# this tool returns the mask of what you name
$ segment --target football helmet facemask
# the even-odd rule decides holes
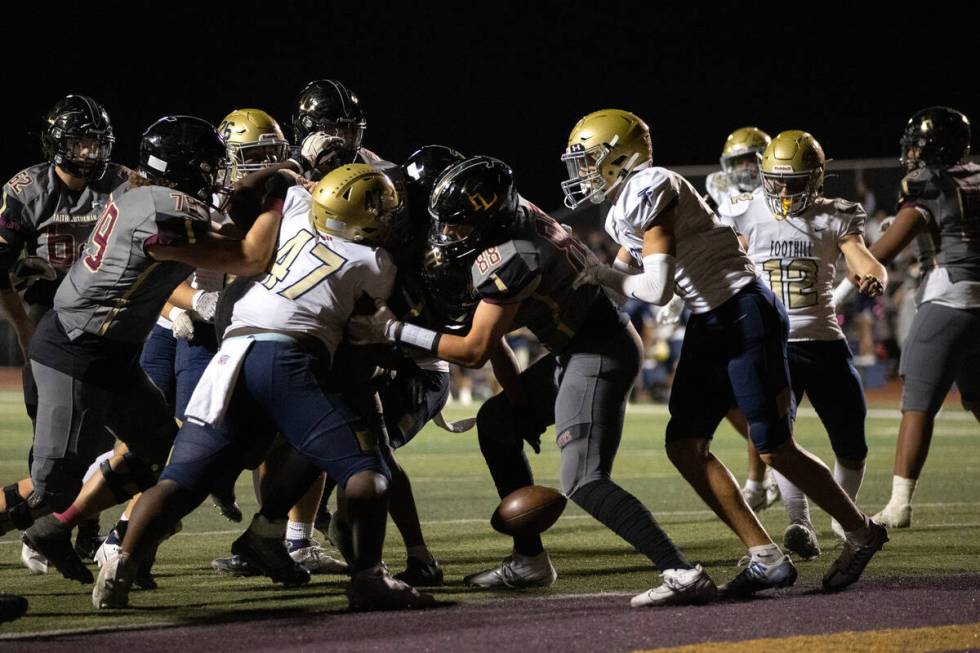
[[[480,300],[472,285],[470,266],[466,261],[452,256],[442,247],[430,244],[424,251],[421,276],[426,292],[426,301],[432,310],[435,318],[444,326],[451,329],[468,327],[471,323],[474,311]]]
[[[248,174],[288,159],[289,155],[289,144],[276,120],[263,110],[253,109],[237,109],[228,114],[218,126],[218,131],[227,146],[227,155],[230,167],[229,174],[231,182],[236,182]]]
[[[762,154],[771,140],[770,136],[756,127],[743,127],[732,132],[726,139],[720,159],[722,169],[735,183],[741,192],[750,192],[758,188],[761,183],[758,155]]]
[[[935,166],[948,167],[954,165],[969,155],[971,133],[969,119],[960,112],[948,107],[937,106],[922,110],[913,115],[906,127],[900,141],[902,151],[900,162],[908,172],[924,166]]]
[[[352,164],[336,168],[328,173],[317,183],[312,192],[311,219],[316,229],[323,234],[370,246],[380,246],[384,244],[394,217],[401,208],[398,194],[392,181],[380,171],[367,164]]]
[[[57,102],[47,114],[41,137],[43,151],[46,158],[72,176],[91,181],[101,179],[106,172],[115,139],[109,117],[104,108],[91,98],[80,95],[69,95]]]
[[[568,179],[562,183],[566,207],[573,209],[588,201],[598,204],[615,191],[625,178],[638,167],[652,160],[652,148],[649,128],[639,117],[627,111],[612,109],[606,109],[589,114],[579,121],[570,134],[567,147],[561,158],[567,166]]]
[[[821,146],[811,134],[797,130],[783,131],[773,138],[760,157],[760,163],[764,192],[768,205],[778,219],[800,215],[818,198],[822,191],[826,160]]]
[[[322,79],[310,82],[300,93],[297,100],[297,109],[292,119],[293,136],[296,144],[301,144],[307,136],[315,132],[322,132],[330,136],[337,137],[343,141],[343,147],[338,148],[334,157],[333,165],[342,165],[354,162],[360,148],[367,125],[359,99],[355,94],[338,81]]]
[[[433,220],[429,238],[429,244],[443,248],[448,256],[468,261],[485,249],[505,241],[519,206],[519,199],[513,172],[507,164],[491,157],[477,156],[465,160],[447,169],[438,179],[429,198],[429,212]]]
[[[180,190],[208,204],[212,202],[212,196],[226,186],[227,164],[225,144],[216,130],[209,122],[193,116],[179,115],[164,117],[152,124],[143,134],[140,146],[140,159],[139,172],[152,181]]]

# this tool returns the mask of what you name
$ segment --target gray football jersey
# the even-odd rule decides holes
[[[58,272],[65,272],[73,263],[108,201],[109,194],[128,179],[129,171],[125,168],[111,163],[102,179],[89,183],[81,192],[70,191],[58,177],[52,164],[46,163],[30,167],[18,173],[3,186],[2,210],[0,210],[0,232],[11,246],[24,247],[29,255],[38,256],[49,262]]]
[[[54,307],[70,339],[88,333],[119,341],[139,343],[146,338],[169,295],[194,270],[190,266],[170,261],[157,262],[147,254],[146,247],[152,245],[179,245],[192,242],[210,229],[210,213],[205,204],[177,190],[156,186],[133,186],[127,183],[113,192],[82,252],[56,293]]]
[[[599,286],[587,283],[574,290],[573,283],[593,253],[559,223],[529,203],[520,209],[511,240],[483,251],[475,260],[471,269],[473,286],[483,301],[501,304],[521,302],[512,328],[528,327],[548,350],[559,353],[577,334],[602,330],[624,322],[622,315]]]

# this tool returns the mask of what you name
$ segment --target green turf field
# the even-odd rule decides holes
[[[90,589],[62,579],[58,573],[30,577],[19,561],[20,543],[15,533],[0,538],[0,591],[17,592],[30,598],[31,612],[20,621],[0,626],[0,634],[248,618],[248,614],[331,610],[345,607],[343,577],[318,576],[304,589],[281,589],[262,579],[231,579],[212,574],[209,564],[213,557],[224,555],[239,530],[207,504],[185,519],[183,532],[162,546],[156,568],[160,590],[131,593],[131,610],[95,614],[90,603]],[[494,564],[508,552],[508,540],[491,530],[488,518],[497,502],[473,432],[454,436],[429,426],[398,457],[411,476],[430,547],[446,568],[448,587],[437,591],[439,599],[472,601],[488,594],[462,587],[461,576]],[[967,413],[952,407],[938,420],[933,452],[916,498],[913,530],[899,531],[867,571],[868,575],[945,574],[980,570],[980,427]],[[666,416],[643,405],[631,411],[613,476],[647,505],[691,559],[703,563],[719,584],[736,574],[736,561],[744,552],[735,538],[714,518],[669,464],[662,447]],[[571,504],[562,518],[544,538],[560,577],[552,593],[634,592],[657,583],[647,559],[634,553],[614,535]],[[871,513],[888,499],[898,412],[875,411],[867,424],[871,451],[867,477],[858,501]],[[29,429],[18,392],[1,392],[0,397],[0,483],[24,476]],[[827,549],[818,560],[798,564],[801,583],[815,585],[835,555],[827,516],[814,507],[814,522]],[[744,442],[725,424],[716,436],[715,452],[744,480]],[[826,460],[832,460],[826,437],[816,417],[800,416],[797,439]],[[538,483],[557,486],[558,454],[553,444],[531,458]],[[405,553],[393,527],[389,532],[386,558],[393,571],[401,570]],[[763,522],[778,541],[785,523],[781,504],[763,513]],[[255,509],[250,480],[243,475],[237,490],[246,515]],[[104,531],[116,520],[118,508],[102,516]],[[475,409],[453,409],[446,412],[452,419],[473,413]]]

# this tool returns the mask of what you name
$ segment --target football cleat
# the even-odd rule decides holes
[[[71,541],[71,531],[63,526],[53,515],[48,515],[37,520],[34,525],[22,534],[22,541],[45,558],[59,570],[65,578],[87,584],[93,582],[93,577],[75,551]]]
[[[842,552],[832,565],[821,581],[826,590],[834,591],[842,589],[857,581],[876,552],[882,549],[889,540],[886,527],[872,520],[869,525],[869,534],[863,543],[853,543],[849,540],[844,543]]]
[[[437,587],[443,585],[444,575],[443,570],[438,561],[433,558],[430,562],[423,561],[415,557],[409,556],[406,561],[406,569],[394,576],[394,578],[410,585],[417,587]]]
[[[46,558],[35,550],[25,543],[22,543],[22,547],[20,556],[23,563],[31,575],[38,575],[47,574],[48,570],[48,562]]]
[[[85,562],[93,562],[96,553],[106,537],[101,535],[99,531],[99,524],[98,519],[88,519],[79,523],[74,548],[79,557]]]
[[[805,561],[819,557],[821,551],[816,534],[811,524],[799,522],[790,524],[784,531],[783,540],[784,548],[797,555],[800,559]]]
[[[138,567],[137,563],[124,551],[119,551],[117,555],[112,556],[101,568],[92,593],[92,599],[93,607],[97,609],[111,609],[128,607],[128,598]]]
[[[740,573],[728,583],[719,588],[720,595],[725,598],[746,598],[757,592],[769,589],[789,587],[793,585],[797,578],[797,570],[788,556],[784,555],[780,561],[769,565],[753,560],[748,556],[742,558],[739,563],[739,567],[744,567]]]
[[[345,562],[336,559],[329,555],[324,548],[315,542],[308,546],[299,548],[288,552],[291,559],[311,574],[349,574],[349,568]]]
[[[911,524],[911,517],[912,509],[910,504],[899,505],[895,505],[889,502],[881,511],[872,517],[872,520],[888,528],[908,528]]]
[[[233,542],[231,549],[232,553],[240,557],[242,561],[255,568],[275,582],[290,587],[304,585],[310,581],[310,575],[308,571],[293,561],[287,552],[282,540],[278,537],[270,538],[260,537],[249,529]]]
[[[632,608],[674,605],[699,605],[716,600],[720,594],[718,588],[701,566],[697,565],[694,569],[672,569],[666,570],[661,573],[663,584],[633,597],[630,602]]]
[[[464,583],[468,585],[492,589],[517,589],[533,587],[549,587],[557,581],[557,572],[553,567],[546,551],[534,556],[525,556],[515,552],[505,558],[499,566],[464,577]]]
[[[243,521],[243,514],[239,505],[233,495],[227,498],[220,498],[216,495],[212,495],[213,506],[219,511],[221,515],[232,522],[239,523]]]
[[[754,512],[758,513],[768,507],[767,500],[767,492],[765,488],[755,490],[744,487],[740,489],[743,496],[750,509]]]
[[[766,502],[766,506],[769,507],[781,500],[781,493],[778,484],[770,473],[765,480]]]
[[[346,590],[351,610],[392,610],[416,608],[431,605],[435,602],[433,595],[421,593],[413,587],[392,577],[386,566],[382,563],[374,567],[354,573]]]
[[[250,566],[246,563],[237,555],[230,556],[232,557],[214,559],[211,564],[212,569],[219,573],[235,577],[250,577],[262,575],[260,571]]]

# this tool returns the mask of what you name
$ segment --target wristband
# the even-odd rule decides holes
[[[186,312],[186,310],[178,307],[173,307],[168,313],[168,319],[172,322],[176,321],[177,317]]]
[[[411,324],[405,323],[400,323],[400,328],[397,326],[393,335],[396,342],[407,344],[430,352],[436,354],[438,350],[438,344],[441,337],[441,333]]]

